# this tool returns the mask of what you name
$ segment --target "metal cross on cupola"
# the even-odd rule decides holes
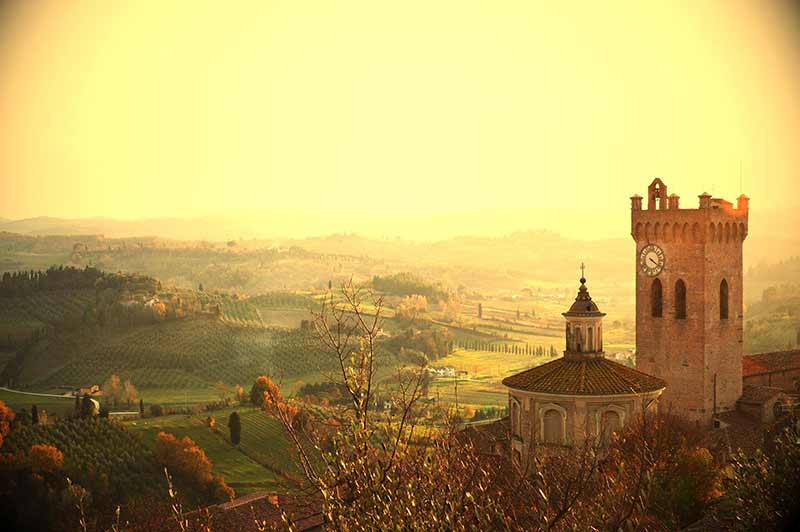
[[[585,264],[582,262],[580,266],[581,272],[581,278],[585,278]]]

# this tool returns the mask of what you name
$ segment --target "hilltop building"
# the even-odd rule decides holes
[[[727,427],[746,419],[748,423],[771,423],[798,401],[787,395],[800,392],[800,350],[743,356],[743,243],[748,233],[749,197],[740,194],[734,207],[732,203],[705,193],[700,194],[698,208],[690,209],[680,208],[678,195],[667,195],[667,186],[657,178],[648,187],[647,209],[642,208],[642,196],[631,196],[631,235],[636,243],[636,368],[664,379],[668,385],[661,402],[673,412],[704,427]]]
[[[704,193],[700,195],[698,208],[680,208],[678,195],[667,195],[667,186],[658,178],[648,186],[647,210],[642,208],[642,198],[636,195],[631,198],[631,234],[636,243],[636,365],[639,370],[664,378],[669,386],[662,399],[676,412],[702,426],[710,426],[714,414],[734,410],[742,393],[742,342],[743,298],[742,247],[748,232],[748,197],[740,195],[735,208],[730,202]]]
[[[592,299],[586,286],[586,279],[582,277],[576,299],[568,311],[563,313],[566,322],[565,333],[565,349],[563,357],[508,377],[502,381],[509,391],[511,445],[515,459],[522,463],[535,446],[578,446],[589,438],[602,442],[643,411],[654,408],[667,384],[662,380],[637,370],[607,359],[603,350],[602,322],[604,315]]]

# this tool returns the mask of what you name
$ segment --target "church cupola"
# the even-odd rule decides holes
[[[600,312],[595,302],[593,302],[586,286],[586,280],[583,275],[585,266],[581,264],[582,273],[581,282],[575,301],[567,312],[562,313],[566,320],[566,345],[565,358],[584,357],[603,357],[602,320],[606,313]]]

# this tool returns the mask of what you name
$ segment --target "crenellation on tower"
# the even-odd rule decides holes
[[[669,196],[668,203],[668,208],[671,210],[675,210],[679,209],[679,197],[678,195],[673,193]]]
[[[734,207],[731,202],[704,193],[699,196],[699,207],[695,209],[680,208],[677,194],[666,195],[667,187],[661,179],[655,179],[648,188],[648,210],[635,209],[632,197],[631,233],[636,245],[637,268],[636,285],[636,369],[665,379],[669,385],[663,398],[682,416],[706,424],[715,412],[733,409],[741,393],[742,321],[742,246],[748,232],[748,198],[742,194]]]

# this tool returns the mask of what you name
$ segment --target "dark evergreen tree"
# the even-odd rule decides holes
[[[35,425],[39,423],[39,419],[38,410],[37,406],[34,404],[31,409],[31,418],[32,424],[34,424]]]
[[[240,442],[241,434],[241,422],[239,414],[235,411],[230,414],[228,422],[228,426],[230,431],[230,439],[233,444],[237,446]]]
[[[140,415],[144,416],[144,408],[143,399],[140,399],[139,403],[139,407]]]

